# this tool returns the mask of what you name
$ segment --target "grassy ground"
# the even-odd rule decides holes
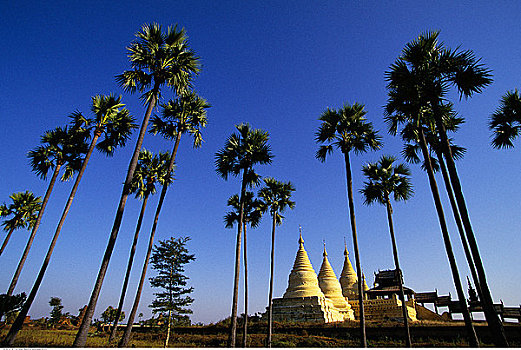
[[[74,340],[77,330],[42,330],[27,328],[20,332],[15,342],[14,347],[70,347]],[[341,339],[319,336],[287,334],[274,334],[273,339],[273,347],[359,347],[359,339]],[[178,335],[174,334],[171,338],[169,347],[226,347],[227,334],[200,335],[196,334],[184,334]],[[164,336],[153,333],[134,333],[129,347],[163,347]],[[461,347],[468,345],[463,339],[450,342],[431,339],[422,340],[414,341],[414,346],[429,347]],[[88,339],[86,347],[108,347],[108,334],[102,333],[90,333]],[[405,344],[397,339],[368,340],[368,346],[373,347],[401,347]],[[264,347],[265,334],[251,334],[248,338],[248,347]],[[2,339],[8,332],[3,329],[0,333]],[[238,343],[242,344],[241,336],[238,336]]]
[[[344,333],[324,333],[330,336],[311,335],[313,328],[304,329],[305,325],[288,324],[276,326],[276,333],[273,337],[273,347],[359,347],[360,345],[358,337]],[[177,329],[177,333],[172,334],[169,347],[225,347],[227,339],[227,327],[221,327],[217,329],[210,327],[188,327],[181,329]],[[18,335],[14,344],[15,347],[71,347],[75,337],[77,330],[61,330],[39,329],[35,327],[25,327]],[[450,340],[445,337],[436,337],[434,333],[432,337],[413,337],[413,347],[464,347],[469,346],[464,337],[456,337]],[[147,348],[152,347],[163,347],[165,335],[155,331],[148,332],[134,332],[129,347]],[[368,347],[404,347],[405,345],[401,338],[401,332],[397,329],[392,336],[386,336],[377,331],[379,329],[383,330],[383,325],[376,326],[372,325],[371,329],[381,334],[375,337],[368,337]],[[90,332],[86,347],[108,347],[108,332]],[[252,327],[251,332],[248,337],[248,347],[264,347],[265,329]],[[242,346],[242,330],[238,329],[237,343]],[[0,341],[7,333],[7,329],[1,329],[0,334]],[[516,347],[521,346],[521,342],[517,341],[509,345]],[[343,324],[343,329],[352,327]],[[123,333],[119,332],[117,340]],[[113,348],[118,344],[112,344]],[[417,325],[421,327],[428,325]],[[489,343],[484,346],[491,346]]]

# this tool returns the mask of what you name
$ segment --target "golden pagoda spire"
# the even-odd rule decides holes
[[[344,252],[344,258],[345,256],[343,268],[340,277],[340,284],[342,288],[342,293],[344,297],[349,297],[353,298],[357,293],[357,282],[358,280],[357,275],[349,259],[349,253],[347,249],[347,245],[344,238],[344,243],[345,247]]]
[[[318,282],[317,276],[311,264],[307,253],[304,247],[304,241],[302,237],[302,230],[299,225],[300,236],[299,239],[299,247],[292,270],[289,276],[288,286],[284,294],[283,298],[290,298],[316,296],[324,297],[324,295],[320,289]]]
[[[320,271],[318,275],[318,280],[320,288],[326,297],[332,301],[334,306],[340,309],[346,309],[348,306],[346,302],[345,298],[342,294],[342,289],[340,284],[327,258],[327,253],[324,240],[324,245],[323,260],[322,265]]]

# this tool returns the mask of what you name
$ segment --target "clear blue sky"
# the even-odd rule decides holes
[[[41,133],[67,123],[66,116],[76,110],[88,113],[93,94],[121,94],[132,114],[141,121],[145,110],[136,96],[124,94],[112,78],[129,67],[125,49],[143,23],[155,21],[165,26],[176,23],[187,30],[191,46],[202,59],[203,69],[196,81],[196,90],[211,103],[203,148],[194,151],[188,138],[183,139],[177,159],[176,181],[169,191],[160,220],[157,239],[189,235],[192,239],[188,248],[198,257],[187,269],[194,291],[193,321],[206,323],[222,319],[230,315],[232,292],[235,231],[223,227],[227,197],[239,191],[239,180],[224,181],[214,172],[214,155],[234,129],[234,124],[245,122],[268,131],[275,159],[272,165],[257,168],[259,173],[296,184],[296,209],[287,213],[285,223],[277,229],[275,297],[282,297],[298,246],[298,224],[302,225],[306,247],[317,273],[321,262],[322,240],[326,240],[330,261],[337,274],[341,273],[344,236],[352,253],[352,243],[348,223],[344,165],[337,152],[324,165],[313,158],[317,147],[313,139],[321,112],[327,107],[337,108],[346,102],[366,104],[367,116],[384,137],[384,150],[352,158],[355,190],[362,188],[361,166],[386,154],[400,155],[401,141],[388,135],[381,115],[387,99],[384,74],[406,44],[423,31],[440,29],[442,40],[449,46],[473,50],[493,72],[495,82],[482,93],[467,101],[454,100],[457,110],[467,121],[454,140],[469,149],[464,159],[457,164],[493,296],[512,306],[521,304],[518,291],[521,286],[519,243],[520,149],[498,151],[491,148],[487,121],[504,92],[521,86],[521,27],[519,23],[520,4],[516,2],[314,1],[168,1],[0,2],[0,18],[3,22],[0,94],[1,138],[0,201],[6,201],[12,192],[31,190],[42,197],[48,184],[32,174],[25,153],[38,145]],[[88,301],[108,238],[135,137],[110,159],[95,153],[84,176],[39,293],[29,314],[34,318],[49,315],[49,298],[55,296],[62,298],[65,309],[75,315]],[[417,166],[412,166],[415,197],[406,204],[395,204],[395,226],[406,285],[417,291],[455,292],[426,176]],[[374,271],[394,267],[384,207],[364,207],[358,193],[355,200],[363,269],[371,286]],[[269,264],[270,222],[266,217],[258,229],[249,231],[250,313],[263,311],[267,304]],[[97,317],[109,305],[116,305],[140,204],[132,197],[127,203],[124,220],[96,310]],[[29,291],[45,254],[72,184],[58,183],[53,194],[16,291]],[[29,234],[25,231],[16,231],[0,263],[0,290],[6,290]],[[157,198],[152,198],[146,215],[125,310],[130,309]],[[449,223],[462,277],[469,275],[453,223]],[[143,145],[152,151],[170,150],[172,144],[148,134]],[[147,282],[139,310],[149,317],[153,291]]]

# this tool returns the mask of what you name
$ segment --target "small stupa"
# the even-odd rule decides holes
[[[342,289],[340,284],[328,260],[326,248],[324,242],[323,260],[321,268],[318,275],[318,279],[320,288],[326,297],[332,301],[334,306],[340,309],[346,309],[348,305],[345,298],[342,294]]]
[[[352,299],[356,298],[358,294],[357,284],[358,278],[357,280],[357,275],[349,259],[349,253],[347,249],[347,245],[344,241],[345,246],[344,253],[344,263],[342,271],[339,279],[342,290],[343,296]]]

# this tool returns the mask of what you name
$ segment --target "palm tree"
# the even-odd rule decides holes
[[[513,91],[509,91],[501,98],[500,105],[497,110],[493,114],[489,123],[489,127],[493,132],[492,146],[497,149],[502,148],[513,148],[513,140],[519,135],[521,127],[521,97],[517,89]]]
[[[295,189],[295,188],[291,182],[284,183],[271,178],[264,178],[265,187],[259,190],[258,196],[262,199],[262,207],[264,211],[269,211],[272,217],[271,253],[269,298],[268,307],[268,326],[266,344],[267,348],[271,348],[272,336],[272,307],[273,293],[274,271],[274,261],[275,227],[281,225],[284,218],[281,214],[287,208],[293,209],[295,205],[295,201],[291,201],[291,196]]]
[[[387,73],[389,99],[385,109],[385,119],[389,126],[389,134],[396,135],[399,125],[406,124],[404,128],[412,129],[420,146],[424,161],[423,163],[426,169],[433,198],[452,275],[454,283],[458,296],[467,331],[468,340],[471,346],[477,347],[479,344],[466,303],[457,265],[455,259],[442,205],[441,200],[434,175],[433,158],[430,153],[428,147],[425,134],[425,128],[433,125],[431,109],[425,107],[424,102],[418,98],[418,94],[415,88],[416,77],[407,70],[402,70],[397,63],[390,67],[394,69]]]
[[[442,176],[458,231],[473,280],[479,295],[483,299],[475,264],[467,240],[459,212],[450,181],[449,175],[443,157],[439,140],[437,136],[431,132],[435,129],[434,124],[430,124],[429,128],[424,128],[424,132],[434,173],[441,169]],[[420,142],[418,138],[418,134],[412,125],[408,124],[403,129],[401,133],[402,139],[407,142],[404,147],[402,153],[408,162],[417,164],[421,162],[417,153],[421,152],[420,147]],[[447,131],[455,132],[464,120],[456,116],[456,114],[452,109],[452,105],[449,104],[444,106],[446,110],[446,114],[444,120],[444,124]],[[454,160],[462,159],[467,149],[454,144],[451,138],[449,140]],[[427,165],[423,162],[422,169],[427,172]],[[436,157],[430,154],[434,153]]]
[[[359,254],[356,227],[352,186],[352,178],[350,164],[350,152],[352,151],[356,154],[364,153],[370,150],[378,150],[381,146],[381,138],[373,128],[372,124],[366,120],[365,115],[364,105],[356,103],[351,106],[347,104],[342,108],[337,111],[329,108],[321,115],[319,119],[322,123],[319,128],[315,138],[316,142],[322,144],[316,154],[316,158],[322,162],[325,162],[326,156],[333,152],[334,147],[340,149],[344,156],[346,171],[348,198],[350,219],[358,278],[359,316],[360,321],[361,343],[361,347],[367,347],[363,301],[362,271]]]
[[[149,196],[156,193],[156,182],[163,185],[167,182],[171,182],[172,173],[167,171],[167,166],[171,159],[169,151],[164,153],[160,152],[158,156],[149,151],[144,148],[141,152],[131,185],[131,193],[135,193],[135,196],[143,201],[137,223],[128,261],[126,273],[114,322],[108,342],[111,343],[115,335],[117,327],[122,311],[134,258],[136,248],[142,222]]]
[[[179,99],[171,100],[166,104],[162,105],[162,118],[156,116],[153,121],[153,126],[151,130],[154,134],[158,133],[168,139],[175,139],[172,155],[168,164],[168,174],[173,171],[178,148],[182,135],[188,133],[192,135],[193,139],[193,147],[197,148],[201,147],[203,141],[200,129],[205,127],[207,123],[206,110],[211,107],[204,99],[198,96],[193,92],[184,93]],[[143,267],[139,285],[136,294],[132,310],[128,319],[127,326],[118,346],[123,347],[127,347],[130,337],[133,323],[139,304],[142,288],[145,281],[149,258],[153,248],[153,243],[160,213],[170,181],[163,184],[154,219],[149,240],[149,245]]]
[[[133,41],[127,49],[129,59],[131,63],[131,69],[115,77],[118,84],[123,87],[126,92],[133,93],[137,91],[142,92],[142,97],[147,107],[132,157],[130,161],[113,225],[95,284],[83,319],[73,344],[76,347],[84,347],[98,298],[113,250],[121,224],[127,198],[130,193],[130,184],[133,178],[144,137],[152,111],[161,95],[161,87],[166,84],[177,92],[183,91],[191,85],[191,77],[199,71],[199,60],[188,46],[187,37],[184,29],[179,30],[175,27],[168,27],[166,33],[163,33],[161,25],[155,24],[144,24],[141,30],[136,34],[137,40]]]
[[[245,271],[244,278],[245,286],[244,291],[245,295],[244,300],[245,303],[244,310],[243,347],[247,347],[247,334],[248,312],[248,275],[247,252],[247,223],[253,228],[257,227],[260,222],[262,215],[262,211],[260,207],[262,203],[260,200],[254,198],[253,192],[247,191],[245,196],[243,224],[244,238],[244,267]],[[227,213],[224,218],[226,228],[233,228],[233,225],[239,221],[240,212],[240,206],[239,195],[235,194],[228,199],[227,205],[231,207],[235,210]]]
[[[46,256],[39,273],[25,304],[14,323],[4,341],[4,345],[11,346],[17,334],[21,328],[24,320],[37,293],[42,281],[58,238],[68,213],[70,209],[81,179],[95,147],[108,156],[112,156],[116,148],[124,146],[136,126],[133,122],[133,118],[121,102],[121,97],[116,98],[112,95],[106,96],[97,95],[92,98],[92,105],[91,109],[94,114],[94,118],[87,118],[78,112],[72,114],[73,119],[72,124],[75,128],[82,127],[92,132],[92,139],[85,157],[72,189]],[[102,135],[103,137],[102,141],[97,142]]]
[[[227,181],[229,175],[238,176],[242,175],[240,196],[239,201],[239,212],[238,231],[236,239],[235,267],[230,332],[228,346],[235,347],[236,342],[237,314],[240,263],[241,239],[244,217],[244,213],[246,190],[247,186],[252,183],[253,179],[258,177],[255,173],[253,166],[257,164],[270,164],[273,157],[270,146],[268,145],[269,133],[259,129],[251,129],[249,124],[235,125],[238,132],[231,135],[227,140],[224,147],[215,154],[215,158],[216,172]]]
[[[463,193],[443,121],[443,103],[447,100],[446,96],[452,86],[456,88],[461,97],[470,98],[474,93],[479,93],[492,82],[490,70],[484,66],[471,50],[462,51],[458,48],[454,50],[445,47],[443,43],[438,42],[439,32],[430,32],[422,35],[417,39],[407,44],[403,51],[401,56],[394,65],[395,79],[399,75],[405,77],[409,73],[414,76],[414,84],[409,87],[416,90],[416,98],[424,108],[428,108],[432,111],[443,154],[445,158],[450,179],[469,245],[476,267],[483,296],[483,306],[486,318],[494,338],[494,343],[498,346],[508,346],[502,323],[494,310],[492,297],[486,281],[486,276],[473,230],[471,224]]]
[[[68,181],[81,166],[82,161],[82,157],[87,151],[86,137],[88,137],[88,131],[81,129],[77,129],[67,127],[58,127],[53,130],[46,132],[41,138],[42,145],[31,151],[28,154],[33,171],[41,178],[45,180],[50,169],[54,168],[52,176],[46,192],[39,212],[27,243],[10,285],[8,290],[7,295],[12,295],[28,255],[40,223],[42,219],[45,208],[49,199],[60,170],[62,166],[65,166],[65,170],[61,177],[61,181]]]
[[[11,194],[9,197],[12,201],[12,203],[8,205],[4,204],[0,206],[0,217],[4,217],[13,216],[9,219],[5,219],[2,224],[3,228],[7,233],[7,235],[0,249],[0,255],[2,254],[13,232],[16,230],[24,228],[30,228],[34,227],[37,217],[37,213],[41,208],[41,197],[35,197],[33,193],[29,191],[24,192],[19,192]]]
[[[365,198],[364,204],[369,205],[377,202],[386,206],[392,245],[395,268],[398,274],[399,284],[399,294],[402,305],[402,311],[404,319],[404,324],[406,332],[406,346],[411,347],[411,341],[408,320],[408,315],[403,288],[403,275],[399,264],[398,253],[392,218],[393,210],[390,200],[391,195],[395,201],[405,201],[411,198],[413,194],[412,186],[410,182],[410,170],[404,164],[394,165],[396,158],[388,156],[382,156],[378,162],[374,163],[370,163],[363,167],[363,172],[369,181],[364,183],[364,187],[361,191]]]

